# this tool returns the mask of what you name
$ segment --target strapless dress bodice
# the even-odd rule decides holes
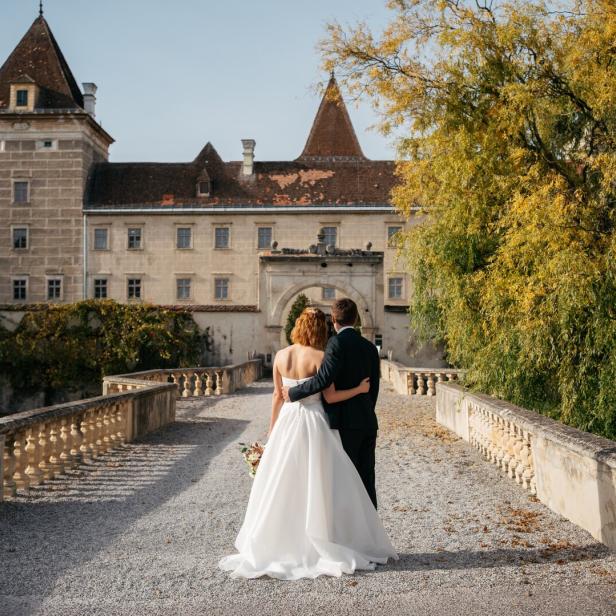
[[[308,377],[301,379],[293,379],[282,376],[283,385],[286,387],[291,388],[307,381],[313,377]],[[298,401],[305,405],[312,405],[316,403],[320,404],[322,403],[321,396],[320,392],[302,399]]]

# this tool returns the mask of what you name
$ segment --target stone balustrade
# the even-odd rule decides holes
[[[0,420],[0,499],[14,497],[19,491],[25,493],[32,486],[38,486],[123,445],[173,422],[175,418],[176,398],[229,394],[262,377],[263,364],[261,359],[254,359],[242,364],[220,368],[193,368],[153,370],[104,378],[102,396],[14,414]]]
[[[381,376],[383,380],[392,384],[396,392],[403,395],[420,395],[435,396],[437,383],[455,381],[461,378],[463,374],[462,370],[443,368],[423,368],[407,367],[397,362],[387,359],[381,359]]]
[[[221,367],[208,367],[165,369],[158,369],[123,375],[117,375],[104,377],[103,384],[103,393],[129,391],[135,387],[135,379],[151,382],[168,383],[174,383],[177,387],[177,398],[183,398],[229,394],[261,378],[263,374],[263,363],[261,359],[251,359],[244,363]]]
[[[485,395],[472,393],[455,383],[442,383],[437,387],[436,410],[437,421],[460,436],[481,452],[483,456],[510,478],[555,511],[589,532],[596,538],[612,548],[616,548],[616,442],[572,428],[539,414]]]
[[[0,499],[14,497],[18,490],[27,491],[30,486],[38,486],[103,454],[175,420],[175,386],[171,384],[155,384],[144,381],[134,381],[133,391],[100,396],[94,398],[23,412],[0,419],[0,437],[3,441]]]

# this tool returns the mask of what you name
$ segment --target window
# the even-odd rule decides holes
[[[230,229],[227,227],[215,227],[215,249],[225,249],[229,248],[230,242]]]
[[[13,202],[17,204],[25,204],[29,202],[29,181],[15,181],[13,184]]]
[[[61,299],[62,283],[62,279],[56,278],[48,279],[47,284],[47,300],[54,300]]]
[[[322,287],[322,299],[325,300],[335,300],[336,296],[336,291],[334,287]]]
[[[96,228],[94,231],[94,250],[108,250],[108,229],[104,228]]]
[[[13,249],[28,249],[28,228],[13,228]]]
[[[258,249],[262,250],[266,250],[271,247],[273,235],[271,227],[258,227]]]
[[[177,249],[190,249],[192,244],[192,228],[188,227],[187,228],[181,227],[183,228],[177,228],[176,245]]]
[[[209,196],[211,188],[210,187],[210,182],[206,180],[204,181],[199,181],[198,186],[198,191],[200,196]]]
[[[337,227],[331,226],[327,226],[322,228],[322,232],[324,236],[324,242],[325,246],[336,246],[337,242]]]
[[[127,281],[128,288],[127,289],[127,295],[128,299],[141,299],[141,279],[132,278]]]
[[[229,297],[229,279],[225,278],[215,278],[215,300],[227,300]]]
[[[134,249],[134,250],[142,248],[142,228],[128,228],[128,249]]]
[[[106,299],[108,296],[108,284],[107,279],[94,279],[94,295],[95,299]]]
[[[402,230],[402,226],[388,226],[387,230],[388,246],[392,247],[395,246],[396,242],[396,234],[397,234]]]
[[[191,293],[191,279],[187,278],[180,278],[176,280],[177,290],[177,299],[183,300],[190,299]]]
[[[27,279],[13,279],[13,300],[26,300],[27,296]]]
[[[54,151],[58,149],[58,141],[51,139],[45,139],[41,140],[36,140],[35,146],[37,151]]]
[[[390,277],[388,283],[388,295],[390,299],[402,299],[403,283],[403,277]]]
[[[27,107],[28,105],[28,90],[24,90],[22,89],[16,91],[16,106],[19,107]]]

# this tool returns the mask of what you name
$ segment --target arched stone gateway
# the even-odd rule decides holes
[[[312,287],[332,287],[356,302],[360,313],[363,335],[374,342],[382,329],[383,321],[383,253],[369,250],[348,250],[328,249],[321,243],[306,250],[289,249],[273,250],[260,256],[260,291],[259,304],[265,316],[269,342],[274,347],[279,345],[286,315],[285,309],[293,298],[303,291]]]

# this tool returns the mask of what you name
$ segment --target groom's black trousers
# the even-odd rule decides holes
[[[344,449],[347,454],[355,466],[374,505],[377,509],[377,501],[375,485],[375,454],[377,431],[371,431],[347,429],[340,429],[339,432]]]

